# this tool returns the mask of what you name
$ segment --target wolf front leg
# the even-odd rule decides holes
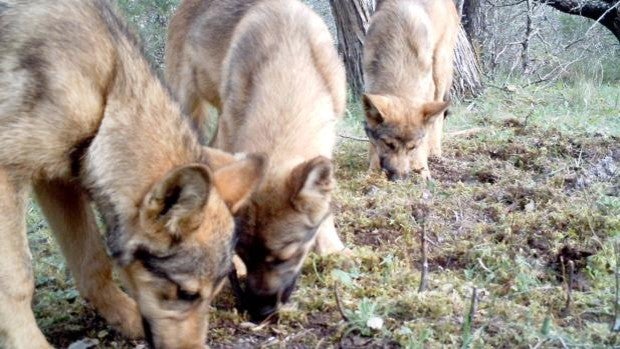
[[[337,233],[334,222],[334,215],[331,213],[319,227],[317,234],[315,249],[316,253],[320,255],[326,255],[334,253],[343,253],[347,254],[350,253],[350,250],[346,248]]]
[[[136,302],[124,293],[114,282],[112,276],[112,264],[105,251],[104,246],[97,227],[95,217],[86,195],[77,185],[58,181],[49,182],[41,181],[34,185],[37,200],[61,248],[80,294],[92,304],[103,318],[110,324],[120,329],[125,336],[132,338],[141,337],[143,334],[140,315]]]
[[[445,101],[449,98],[449,94],[452,83],[454,52],[455,32],[449,31],[445,33],[445,39],[436,51],[433,63],[433,78],[435,85],[434,101]],[[441,158],[442,154],[442,150],[441,146],[443,133],[443,128],[445,120],[445,112],[443,112],[437,117],[429,128],[430,141],[429,144],[430,155],[436,157]]]
[[[43,349],[52,348],[48,343],[37,325],[31,307],[32,298],[34,291],[34,279],[31,262],[31,257],[26,236],[26,225],[25,216],[29,187],[28,183],[12,177],[8,171],[0,166],[0,308],[0,347],[10,349]]]

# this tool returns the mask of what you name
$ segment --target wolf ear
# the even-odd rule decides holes
[[[387,98],[383,96],[377,95],[368,94],[364,94],[362,98],[363,106],[365,113],[366,119],[368,123],[371,127],[375,127],[383,122],[384,118],[380,110],[383,109],[387,103]]]
[[[329,209],[330,198],[335,185],[335,181],[333,175],[333,166],[331,160],[323,156],[318,156],[301,164],[294,168],[290,176],[289,182],[291,191],[291,203],[296,210],[307,213],[312,217],[318,219],[322,217]]]
[[[214,148],[208,147],[202,147],[202,161],[200,162],[207,164],[211,169],[216,170],[218,169],[236,162],[245,157],[245,154],[240,154],[234,155]]]
[[[218,192],[233,214],[237,212],[246,202],[260,184],[264,176],[267,165],[267,160],[266,156],[259,154],[250,154],[241,159],[220,168],[215,171],[214,176],[214,185]]]
[[[425,103],[422,107],[422,112],[424,123],[428,123],[435,119],[435,117],[442,113],[450,106],[451,102],[449,100],[442,102],[431,102]]]
[[[196,229],[202,221],[203,209],[207,202],[210,194],[212,178],[207,167],[199,164],[192,164],[171,171],[161,180],[155,184],[145,197],[140,212],[140,218],[147,224],[161,225],[173,238],[181,238]]]

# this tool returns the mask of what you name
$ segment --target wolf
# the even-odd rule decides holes
[[[314,244],[319,253],[345,252],[344,245],[337,234],[330,208],[331,196],[335,186],[332,152],[335,144],[335,128],[345,109],[346,87],[344,68],[327,27],[317,14],[298,0],[184,0],[171,22],[166,52],[166,75],[175,94],[189,113],[198,112],[204,104],[211,104],[221,110],[214,146],[228,152],[260,152],[268,155],[268,162],[265,179],[237,218],[238,241],[236,251],[247,268],[246,288],[243,302],[254,321],[260,321],[275,313],[279,304],[287,301],[293,290],[303,262]]]
[[[32,190],[60,246],[79,292],[109,322],[129,337],[145,337],[153,348],[203,348],[207,331],[206,309],[229,272],[233,253],[234,213],[240,209],[260,183],[266,168],[266,157],[256,154],[235,157],[221,151],[201,146],[191,123],[149,66],[135,37],[120,18],[109,0],[1,0],[0,5],[0,240],[0,348],[35,349],[51,347],[37,325],[31,308],[34,280],[26,235],[25,213],[29,194]],[[112,281],[113,266],[118,267],[134,298],[129,297]],[[104,242],[98,230],[91,202],[95,203],[103,217],[107,229]]]
[[[377,5],[377,10],[372,17],[364,43],[363,56],[363,72],[365,83],[365,92],[361,98],[365,114],[365,130],[371,142],[369,154],[371,170],[383,169],[389,180],[404,179],[413,171],[428,179],[430,175],[428,164],[428,155],[441,157],[441,139],[445,112],[450,104],[447,98],[452,81],[453,63],[459,19],[455,6],[451,0],[382,0]]]

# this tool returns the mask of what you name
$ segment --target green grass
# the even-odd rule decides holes
[[[212,347],[393,347],[420,348],[607,347],[620,346],[620,338],[609,331],[613,319],[615,259],[612,242],[620,236],[620,107],[620,87],[582,82],[571,85],[490,87],[482,97],[456,105],[448,121],[447,132],[481,126],[482,131],[470,137],[445,137],[443,159],[430,162],[434,181],[427,185],[416,180],[399,183],[389,183],[380,174],[367,174],[367,143],[341,138],[336,153],[338,187],[334,203],[339,233],[355,253],[355,258],[309,256],[291,305],[284,309],[277,324],[254,330],[242,324],[247,319],[233,310],[230,291],[224,290],[212,309],[209,343]],[[103,347],[134,348],[136,343],[126,341],[99,319],[77,294],[38,211],[34,207],[28,212],[29,236],[35,259],[37,286],[34,308],[41,327],[55,345],[64,346],[83,337],[97,338]],[[418,293],[421,272],[420,233],[422,218],[427,231],[429,268],[428,289]],[[363,138],[360,108],[354,105],[349,116],[341,125],[340,133]],[[571,260],[576,265],[570,309],[565,312],[567,263]],[[476,310],[470,313],[473,288],[478,290]],[[371,326],[373,317],[382,319],[382,327]],[[336,288],[342,305],[337,307]]]

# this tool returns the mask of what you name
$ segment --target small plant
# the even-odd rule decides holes
[[[374,333],[381,332],[383,328],[384,321],[380,312],[378,303],[367,298],[363,298],[356,311],[343,310],[348,322],[347,328],[345,335],[351,332],[355,331],[359,332],[362,336],[370,336]]]

